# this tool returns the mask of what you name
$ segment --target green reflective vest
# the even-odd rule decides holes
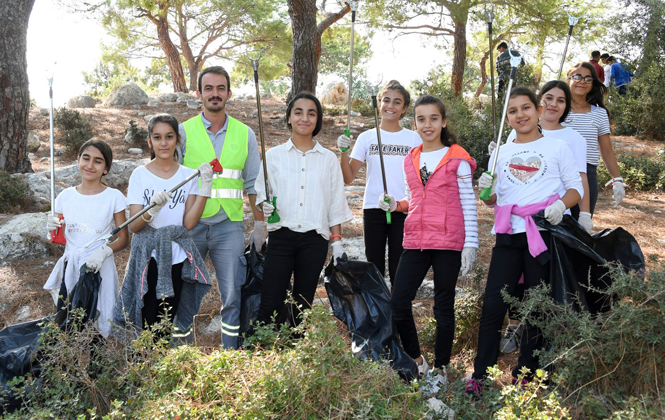
[[[227,131],[219,160],[223,168],[223,173],[213,173],[212,193],[205,206],[202,218],[212,217],[218,213],[221,206],[231,221],[243,221],[243,182],[242,173],[248,154],[248,126],[227,115],[228,121]],[[215,157],[215,151],[200,114],[182,123],[186,134],[186,147],[183,165],[196,170],[202,163],[212,161]]]

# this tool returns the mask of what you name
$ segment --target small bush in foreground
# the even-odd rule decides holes
[[[19,177],[12,176],[8,172],[0,171],[0,213],[5,213],[17,210],[28,205],[29,203],[28,191],[30,190],[28,184]]]
[[[94,134],[89,119],[85,118],[79,111],[65,108],[60,108],[55,110],[54,117],[54,125],[60,132],[61,136],[60,140],[64,145],[67,151],[71,155],[76,155],[81,145],[94,136]]]
[[[640,191],[644,191],[661,190],[665,189],[665,148],[661,148],[656,156],[652,157],[641,155],[636,155],[625,153],[617,153],[617,159],[620,172],[628,188]],[[600,164],[598,172],[598,181],[601,186],[611,179],[603,163]]]

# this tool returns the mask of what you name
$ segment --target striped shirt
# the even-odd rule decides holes
[[[352,220],[353,216],[347,204],[342,173],[336,155],[316,142],[313,148],[304,152],[297,149],[290,138],[286,143],[272,148],[266,152],[269,186],[277,200],[277,212],[282,220],[268,224],[268,231],[274,231],[284,227],[292,231],[302,233],[314,230],[327,240],[331,238],[330,227]],[[257,194],[257,203],[265,202],[266,196],[263,166],[261,165],[255,186]]]
[[[603,108],[591,105],[591,112],[581,113],[570,112],[566,120],[562,125],[572,128],[585,138],[587,146],[587,163],[595,166],[599,166],[600,156],[600,152],[598,142],[599,138],[606,134],[610,134],[610,124],[607,111]]]

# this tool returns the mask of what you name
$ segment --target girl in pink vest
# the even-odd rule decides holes
[[[424,143],[413,149],[406,157],[404,163],[405,180],[407,185],[406,197],[397,203],[393,196],[388,195],[389,202],[385,201],[384,193],[379,198],[379,204],[383,210],[408,212],[404,227],[403,252],[397,270],[391,302],[393,310],[393,317],[405,351],[418,362],[421,378],[429,372],[429,366],[421,354],[417,332],[412,311],[412,302],[428,270],[434,268],[434,314],[437,324],[436,332],[434,368],[431,372],[431,377],[436,383],[447,384],[446,365],[450,362],[455,324],[454,310],[455,288],[460,268],[464,276],[474,267],[478,245],[477,213],[475,197],[472,185],[472,174],[476,167],[476,161],[457,142],[447,128],[446,110],[441,100],[429,94],[418,99],[414,106],[414,117],[416,128]]]
[[[512,296],[523,272],[526,291],[543,283],[549,284],[549,254],[546,249],[550,239],[549,231],[538,229],[531,216],[543,210],[546,220],[552,224],[559,224],[565,211],[579,202],[583,193],[582,181],[572,152],[563,140],[543,134],[538,124],[543,109],[533,92],[523,86],[512,90],[509,97],[506,122],[517,132],[515,142],[504,144],[499,150],[495,177],[485,173],[479,180],[479,188],[492,188],[491,199],[484,203],[495,208],[495,223],[492,233],[496,233],[496,244],[492,252],[478,336],[478,347],[472,376],[466,385],[466,392],[475,395],[480,394],[482,381],[488,368],[496,364],[498,358],[502,324],[508,308],[502,297],[502,289]],[[532,376],[540,366],[534,351],[543,347],[543,338],[538,328],[527,322],[522,335],[518,363],[512,373],[515,381],[525,366]]]

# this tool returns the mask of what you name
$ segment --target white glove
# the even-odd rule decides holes
[[[560,200],[558,200],[545,208],[544,215],[547,221],[553,225],[557,225],[561,222],[564,213],[566,209],[565,204]]]
[[[332,243],[331,248],[332,248],[332,252],[333,262],[336,267],[337,264],[337,259],[340,258],[344,258],[345,256],[345,251],[341,242],[342,241],[337,241]]]
[[[619,181],[615,181],[613,184],[613,195],[614,201],[612,204],[615,206],[619,206],[622,201],[625,197],[625,188],[623,182]]]
[[[262,209],[264,216],[265,220],[266,220],[273,214],[274,210],[275,210],[273,205],[267,201],[262,204]]]
[[[589,233],[591,233],[593,229],[593,224],[591,216],[591,213],[587,212],[580,212],[579,214],[578,223]]]
[[[496,185],[496,177],[492,177],[492,176],[486,173],[483,173],[480,177],[478,181],[478,187],[482,190],[486,189],[491,187],[491,194],[494,194]]]
[[[379,202],[378,203],[380,208],[385,211],[389,211],[392,212],[396,210],[397,204],[395,199],[392,195],[388,194],[382,193],[379,198]],[[386,196],[388,199],[388,201],[386,201]]]
[[[351,134],[350,138],[343,134],[338,137],[337,141],[337,145],[340,150],[340,151],[344,152],[344,150],[348,151],[352,143],[353,137]]]
[[[263,248],[262,247],[266,240],[267,234],[267,225],[265,221],[254,221],[254,228],[251,233],[249,238],[250,242],[254,244],[256,250],[259,251]]]
[[[156,204],[151,208],[146,212],[152,217],[150,218],[154,219],[160,211],[168,202],[170,199],[172,193],[164,191],[160,191],[154,193],[150,200],[150,204]]]
[[[466,276],[469,272],[475,268],[476,261],[477,255],[477,249],[472,247],[464,247],[461,256],[461,272],[462,276]]]
[[[96,273],[100,270],[105,259],[112,255],[113,255],[113,250],[106,245],[102,245],[102,246],[94,250],[87,259],[85,263],[87,268],[86,269],[87,272],[92,272]]]
[[[210,163],[204,163],[199,166],[198,170],[200,171],[201,184],[200,189],[200,196],[211,197],[212,183],[213,172]]]
[[[491,141],[493,142],[490,142],[487,149],[490,156],[491,156],[496,148],[497,144],[495,141]]]
[[[48,229],[46,230],[50,232],[62,227],[63,222],[64,224],[64,220],[65,219],[61,220],[56,216],[52,216],[50,214],[47,218],[47,222],[46,227]]]

